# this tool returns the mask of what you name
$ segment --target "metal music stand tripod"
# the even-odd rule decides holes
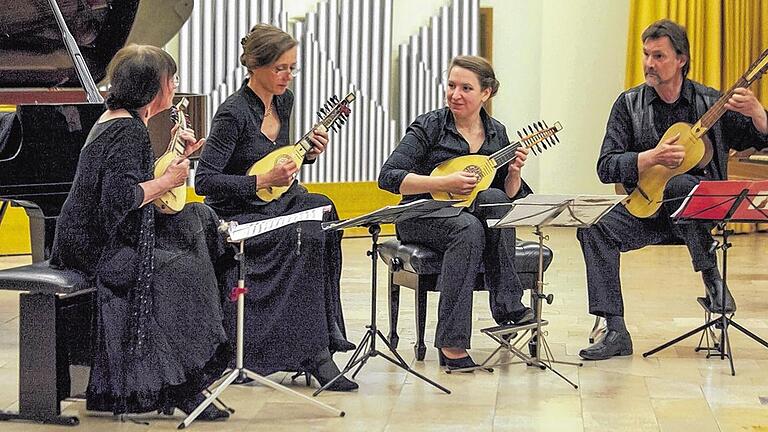
[[[356,367],[352,377],[356,377],[369,358],[380,356],[391,363],[450,395],[450,390],[422,375],[411,368],[377,327],[376,320],[378,240],[381,223],[392,223],[429,214],[437,210],[448,207],[458,201],[437,201],[424,199],[397,206],[389,206],[361,216],[344,221],[323,224],[323,228],[329,230],[336,230],[351,227],[367,227],[372,240],[371,249],[366,253],[371,259],[371,316],[365,334],[344,368],[336,377],[314,392],[315,397],[330,386],[341,377]],[[375,343],[378,336],[394,358],[378,350]]]
[[[481,330],[498,343],[499,347],[490,354],[477,368],[486,368],[503,364],[510,364],[510,362],[489,364],[491,359],[504,348],[522,361],[517,363],[523,363],[551,371],[576,389],[577,385],[554,368],[552,364],[561,364],[581,367],[583,363],[568,362],[556,360],[545,337],[547,333],[541,330],[549,322],[542,319],[542,300],[551,305],[553,294],[544,294],[544,256],[543,245],[548,236],[543,235],[542,226],[567,227],[587,227],[594,224],[626,196],[567,195],[539,195],[533,194],[509,204],[486,204],[490,206],[497,205],[512,205],[512,209],[500,220],[487,220],[488,226],[499,229],[526,226],[533,226],[534,234],[538,237],[539,253],[539,264],[537,282],[531,293],[531,303],[534,310],[535,322],[519,326],[499,326]],[[521,343],[529,345],[529,356],[520,349]],[[521,331],[519,336],[514,336]]]
[[[221,224],[229,234],[228,242],[239,244],[235,259],[238,263],[238,278],[237,287],[232,290],[229,298],[236,298],[237,304],[236,333],[236,365],[200,405],[194,410],[178,425],[178,429],[183,429],[188,426],[230,385],[242,375],[246,376],[262,384],[316,406],[337,416],[343,417],[346,413],[266,378],[244,367],[244,307],[247,290],[245,286],[245,240],[252,237],[298,220],[322,220],[322,210],[318,219],[316,214],[310,214],[312,210],[298,213],[294,215],[280,217],[238,226],[236,222],[225,223]],[[260,229],[247,232],[248,225],[254,226]],[[235,227],[240,230],[241,234],[234,234]],[[282,219],[285,223],[270,223]],[[306,214],[307,218],[300,215]]]
[[[727,287],[728,249],[732,246],[727,237],[734,232],[727,229],[726,225],[730,222],[768,222],[768,181],[703,181],[689,193],[681,207],[672,216],[677,223],[714,222],[724,237],[722,243],[713,245],[712,251],[720,249],[723,255],[722,272],[723,287]],[[718,351],[721,360],[728,357],[732,376],[735,376],[735,371],[728,330],[732,326],[768,349],[768,342],[753,333],[733,320],[734,313],[725,311],[725,290],[723,288],[721,302],[723,309],[716,310],[706,303],[706,298],[696,299],[705,310],[705,323],[698,327],[643,354],[643,357],[647,357],[698,333],[703,331],[696,351],[704,350],[708,351],[707,358],[711,356],[710,350]],[[714,348],[709,346],[709,333],[714,325],[720,328],[719,342]],[[707,347],[702,347],[701,342],[707,335]],[[711,319],[712,314],[720,316]]]

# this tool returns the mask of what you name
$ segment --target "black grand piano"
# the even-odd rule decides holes
[[[91,357],[95,291],[75,273],[52,269],[47,264],[57,218],[72,184],[80,151],[91,128],[105,108],[103,103],[87,103],[97,93],[92,82],[90,92],[84,91],[80,83],[89,79],[98,84],[104,77],[107,64],[116,52],[128,42],[146,43],[162,47],[176,34],[191,13],[193,0],[55,0],[71,35],[68,41],[73,41],[90,76],[85,79],[73,64],[72,47],[66,47],[52,5],[42,0],[0,0],[0,106],[12,106],[11,112],[0,112],[0,234],[4,210],[10,205],[23,207],[29,217],[33,264],[0,271],[0,289],[22,291],[20,302],[19,413],[0,412],[0,420],[21,419],[68,425],[78,424],[77,417],[61,415],[60,402],[67,397],[82,394],[84,388]],[[159,113],[150,124],[150,133],[156,153],[161,154],[170,139],[170,121]],[[191,97],[188,111],[198,135],[205,136],[205,102],[203,97]]]

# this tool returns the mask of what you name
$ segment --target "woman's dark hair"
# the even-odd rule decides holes
[[[157,95],[161,88],[162,83],[177,72],[176,63],[168,53],[157,47],[146,45],[131,44],[119,50],[112,59],[107,69],[107,76],[110,83],[109,94],[106,101],[107,107],[112,110],[121,108],[128,109],[137,109],[146,105]]]
[[[256,68],[273,64],[285,52],[298,45],[298,41],[289,34],[274,26],[267,24],[257,24],[251,28],[250,32],[246,36],[241,39],[241,45],[243,49],[243,53],[240,57],[240,63],[250,71]]]
[[[651,24],[642,34],[641,38],[643,43],[648,39],[657,39],[667,36],[670,40],[672,46],[678,55],[684,55],[687,60],[682,69],[683,77],[686,77],[690,67],[690,55],[689,42],[686,31],[684,27],[668,19],[661,19]]]
[[[452,67],[460,67],[469,70],[475,74],[480,84],[482,90],[489,88],[491,89],[490,97],[493,97],[497,92],[500,84],[495,75],[492,65],[484,58],[477,56],[456,56],[451,61],[448,71],[449,75]]]

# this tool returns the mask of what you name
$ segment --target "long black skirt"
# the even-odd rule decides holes
[[[154,308],[148,327],[147,351],[141,356],[132,356],[127,353],[129,300],[128,292],[115,290],[110,277],[120,278],[119,274],[97,276],[97,322],[96,345],[87,394],[87,409],[99,411],[111,411],[116,414],[147,412],[173,406],[197,394],[221,375],[233,356],[224,331],[219,289],[214,269],[214,262],[224,256],[226,246],[216,230],[217,220],[212,210],[202,204],[188,204],[182,212],[171,216],[156,213],[155,258],[152,293]]]
[[[244,364],[248,368],[265,375],[279,371],[297,371],[305,369],[307,361],[329,345],[329,326],[335,321],[344,335],[344,325],[339,295],[341,268],[341,232],[324,232],[319,221],[305,221],[283,227],[247,240],[245,248],[246,278],[245,285],[248,291],[245,297],[244,336]],[[325,220],[337,220],[338,216],[331,200],[322,195],[309,193],[297,184],[279,199],[259,207],[255,212],[229,217],[242,224],[284,215],[322,206],[331,206],[331,211],[325,215]],[[229,335],[234,340],[236,325],[236,302],[224,307]],[[238,275],[237,266],[231,265],[224,273],[225,283],[229,290],[237,285]]]

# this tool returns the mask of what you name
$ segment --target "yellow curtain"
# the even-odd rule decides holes
[[[659,19],[668,18],[686,27],[690,43],[691,55],[689,78],[722,91],[731,87],[768,46],[768,0],[631,0],[630,9],[625,87],[629,88],[641,84],[644,80],[642,63],[643,59],[641,35],[647,26]],[[768,106],[768,78],[764,77],[750,87],[764,106]],[[739,232],[751,232],[757,229],[768,229],[768,224],[732,224],[731,228]]]
[[[642,33],[650,24],[659,19],[668,18],[686,27],[689,39],[691,56],[689,78],[715,88],[721,88],[722,34],[721,30],[723,0],[631,0],[625,86],[629,88],[641,84],[644,80],[643,70]]]
[[[723,11],[724,19],[723,23],[724,53],[722,89],[728,88],[739,79],[753,61],[757,59],[764,49],[768,49],[768,1],[758,0],[728,0],[723,2]],[[757,96],[764,106],[768,106],[768,80],[764,77],[752,85],[751,89]]]

